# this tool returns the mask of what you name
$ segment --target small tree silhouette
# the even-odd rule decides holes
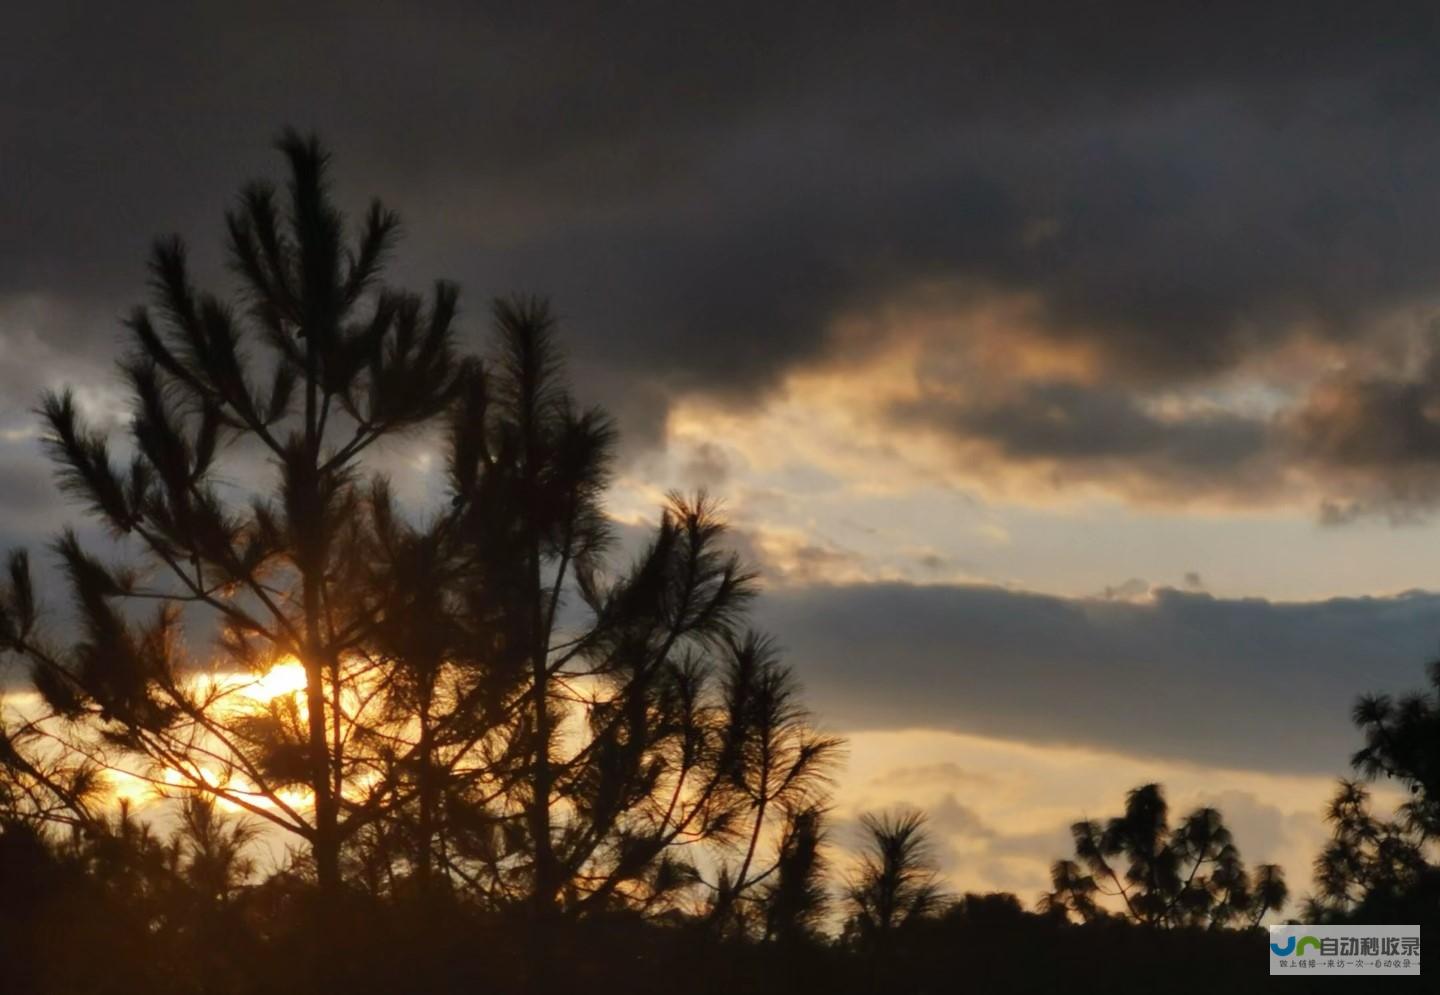
[[[894,973],[902,942],[914,933],[917,926],[940,913],[943,901],[932,842],[925,830],[925,816],[917,811],[861,815],[861,826],[865,836],[856,867],[850,873],[841,892],[846,918],[840,942],[860,955],[867,968],[869,991],[886,990]]]
[[[824,810],[812,805],[788,813],[771,880],[763,888],[760,903],[764,911],[764,938],[786,948],[817,939],[830,907],[830,902],[825,879],[827,863],[823,850],[825,841]]]
[[[402,802],[384,827],[403,838],[379,859],[414,853],[416,874],[478,891],[499,908],[526,908],[539,922],[626,907],[653,914],[677,908],[708,884],[710,922],[722,930],[774,872],[782,852],[770,842],[788,817],[816,803],[839,742],[813,732],[793,678],[768,638],[742,629],[754,579],[724,547],[726,529],[711,499],[672,495],[648,544],[626,569],[609,567],[610,527],[600,503],[610,472],[613,431],[601,413],[576,406],[553,337],[554,322],[544,301],[500,301],[494,310],[495,349],[487,362],[470,370],[450,422],[450,510],[427,532],[404,526],[385,500],[376,499],[380,555],[374,602],[399,605],[379,626],[372,659],[395,678],[385,690],[386,707],[405,720],[391,738],[405,743],[381,781]],[[708,883],[686,852],[709,846],[720,874]]]
[[[1370,793],[1358,782],[1342,780],[1327,808],[1326,819],[1332,830],[1331,839],[1314,860],[1315,894],[1306,901],[1306,914],[1311,921],[1324,921],[1354,916],[1367,917],[1404,904],[1429,883],[1433,887],[1433,871],[1425,853],[1430,838],[1421,825],[1402,812],[1400,819],[1384,820],[1372,814]]]
[[[177,849],[180,860],[180,873],[193,890],[212,902],[222,905],[232,900],[236,892],[251,879],[256,863],[249,852],[259,833],[259,828],[251,819],[228,819],[222,816],[214,799],[204,795],[190,795],[183,799],[180,809],[180,825],[171,844]]]
[[[1426,667],[1431,690],[1393,698],[1387,695],[1364,695],[1356,703],[1351,716],[1365,737],[1365,745],[1352,756],[1352,764],[1365,780],[1394,779],[1406,788],[1409,796],[1390,820],[1372,814],[1370,793],[1357,781],[1341,780],[1325,814],[1332,831],[1331,840],[1314,861],[1316,894],[1307,901],[1307,914],[1317,920],[1395,921],[1433,915],[1434,896],[1440,893],[1440,872],[1432,861],[1432,842],[1440,833],[1440,660]]]
[[[867,836],[857,868],[844,888],[845,909],[849,913],[845,931],[860,946],[886,947],[894,935],[935,914],[943,901],[932,844],[925,830],[925,817],[921,812],[909,811],[896,814],[863,815],[860,822]]]
[[[1169,825],[1168,808],[1161,786],[1149,783],[1127,793],[1125,813],[1104,823],[1084,821],[1072,825],[1077,860],[1058,860],[1052,867],[1052,890],[1040,900],[1040,911],[1073,914],[1085,922],[1116,914],[1150,927],[1257,925],[1267,911],[1282,908],[1287,896],[1281,867],[1262,864],[1253,880],[1247,872],[1220,813],[1212,808],[1198,808],[1172,830]],[[1113,913],[1102,905],[1103,898],[1120,899],[1121,908]],[[1124,863],[1117,869],[1116,857]]]
[[[354,797],[366,765],[358,750],[357,678],[347,653],[369,638],[378,607],[353,597],[367,509],[358,485],[361,455],[384,437],[421,426],[447,409],[461,382],[462,367],[451,349],[455,288],[437,283],[432,301],[378,286],[382,263],[395,241],[397,218],[373,203],[353,244],[327,190],[327,158],[315,141],[291,132],[279,142],[292,173],[284,209],[269,184],[251,184],[228,219],[230,261],[244,288],[235,304],[193,288],[182,243],[169,239],[156,245],[151,265],[156,310],[138,309],[129,321],[134,350],[121,366],[133,400],[129,465],[118,465],[107,437],[87,426],[71,393],[47,394],[41,408],[62,485],[143,558],[132,566],[107,567],[68,531],[55,543],[73,590],[81,638],[71,646],[55,646],[26,617],[5,632],[9,647],[30,659],[35,682],[54,712],[94,735],[68,735],[65,747],[102,767],[123,768],[140,777],[224,800],[299,835],[309,843],[322,893],[336,895],[342,843],[378,813],[372,796]],[[262,673],[275,659],[294,656],[305,670],[303,705],[291,700],[267,713],[235,707],[233,681],[196,681],[180,637],[181,612],[208,614],[223,632],[215,672]],[[220,458],[226,453],[246,461],[268,459],[274,471],[268,491],[248,462],[230,471],[246,482],[235,501]],[[308,811],[286,793],[303,785],[313,802]],[[147,603],[158,605],[146,619],[131,609]]]
[[[1410,795],[1401,812],[1407,822],[1428,836],[1440,836],[1440,705],[1435,697],[1440,690],[1440,661],[1434,661],[1427,668],[1431,692],[1407,694],[1397,701],[1386,695],[1366,695],[1357,700],[1352,718],[1365,736],[1366,745],[1353,755],[1352,764],[1366,779],[1393,778],[1405,786]],[[1349,785],[1342,781],[1341,796],[1346,796]]]

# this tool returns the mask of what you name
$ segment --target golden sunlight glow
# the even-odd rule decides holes
[[[174,768],[165,768],[163,775],[164,784],[174,789],[191,790],[197,780],[223,794],[216,794],[216,801],[221,810],[233,813],[242,813],[248,810],[226,795],[242,798],[249,804],[261,809],[274,810],[279,808],[276,802],[262,793],[253,790],[242,779],[225,775],[210,766],[196,765],[190,776]],[[313,803],[313,794],[304,788],[283,788],[274,793],[279,802],[293,810],[308,809]],[[162,799],[165,795],[156,787],[145,799]]]
[[[291,695],[304,690],[306,686],[306,675],[303,665],[293,657],[287,657],[271,666],[262,676],[236,688],[237,692],[255,701],[266,702],[278,697]]]
[[[240,773],[216,763],[197,763],[184,770],[171,767],[148,773],[139,768],[127,769],[118,761],[104,772],[105,797],[113,803],[125,802],[136,808],[159,804],[200,787],[217,792],[217,802],[224,811],[245,812],[247,807],[275,810],[278,802],[296,812],[313,806],[312,794],[302,786],[276,790],[272,800]],[[271,703],[295,696],[296,717],[303,723],[306,714],[305,699],[306,675],[303,665],[293,656],[280,659],[259,675],[229,671],[196,673],[185,680],[191,692],[216,704],[224,715],[239,716],[265,710]],[[10,721],[29,721],[44,713],[44,705],[34,692],[8,694],[0,704],[0,718]],[[362,788],[375,779],[374,773],[356,779],[356,784]]]

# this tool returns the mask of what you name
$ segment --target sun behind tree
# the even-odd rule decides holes
[[[719,932],[785,930],[814,920],[788,884],[800,866],[815,866],[826,781],[839,742],[816,733],[773,643],[743,625],[755,579],[724,546],[726,531],[711,499],[673,496],[634,562],[616,567],[602,499],[611,474],[613,429],[602,412],[575,404],[544,300],[515,298],[493,306],[493,346],[486,358],[461,358],[455,344],[456,287],[439,281],[428,298],[384,286],[381,272],[399,231],[396,215],[373,203],[353,239],[328,190],[328,158],[314,139],[288,132],[279,144],[291,170],[284,197],[264,182],[248,186],[227,221],[229,259],[241,289],[232,301],[194,288],[180,241],[160,241],[150,264],[155,303],[130,318],[131,352],[121,366],[134,408],[126,447],[87,424],[72,393],[47,394],[41,408],[61,482],[133,557],[110,566],[68,530],[55,544],[73,594],[79,637],[69,644],[45,636],[20,557],[0,613],[6,648],[24,657],[50,713],[28,731],[78,759],[71,781],[36,782],[75,821],[85,821],[89,771],[114,770],[183,800],[197,839],[221,840],[214,801],[290,832],[305,844],[296,870],[314,877],[323,921],[335,922],[347,890],[403,901],[463,900],[537,924],[614,912],[687,915]],[[448,471],[434,512],[401,507],[369,458],[384,439],[420,433],[442,441]]]

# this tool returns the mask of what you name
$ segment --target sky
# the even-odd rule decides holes
[[[498,293],[543,292],[557,305],[577,393],[614,411],[625,440],[611,511],[622,526],[642,528],[669,488],[705,488],[723,500],[740,548],[765,578],[756,618],[786,646],[820,720],[851,742],[836,801],[842,831],[861,808],[911,804],[929,808],[954,887],[1038,892],[1073,820],[1116,813],[1126,788],[1160,779],[1178,808],[1218,801],[1248,859],[1281,861],[1304,892],[1323,801],[1358,743],[1347,714],[1358,693],[1415,688],[1440,645],[1440,321],[1439,12],[1415,3],[1125,4],[396,4],[356,0],[340,5],[37,5],[7,13],[0,69],[0,544],[37,546],[78,512],[57,501],[30,412],[42,387],[71,384],[90,411],[119,423],[118,317],[144,297],[146,247],[157,234],[185,234],[201,271],[219,280],[222,213],[243,180],[279,171],[270,142],[285,124],[318,131],[333,151],[340,199],[357,211],[375,194],[402,213],[407,235],[391,273],[399,283],[460,282],[464,334],[483,342],[487,301]],[[388,455],[422,502],[436,465],[424,447]]]

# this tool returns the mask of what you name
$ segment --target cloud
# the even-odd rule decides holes
[[[1146,581],[1140,578],[1131,578],[1117,585],[1107,585],[1100,596],[1108,600],[1125,600],[1139,598],[1148,595],[1152,586]]]
[[[721,446],[712,442],[703,442],[695,449],[683,470],[686,481],[693,490],[702,490],[713,492],[724,484],[731,475],[731,455]]]
[[[1148,601],[1064,598],[984,586],[873,584],[777,589],[760,606],[762,623],[782,637],[819,713],[837,729],[939,729],[1042,743],[1071,744],[1221,767],[1304,773],[1342,773],[1358,740],[1348,715],[1355,697],[1369,691],[1395,692],[1418,687],[1440,631],[1440,595],[1415,592],[1396,596],[1288,603],[1254,599],[1219,599],[1203,593],[1158,588]]]
[[[0,489],[0,517],[5,521],[5,531],[21,530],[39,521],[52,520],[57,509],[56,488],[47,464],[39,458],[37,441],[32,438],[23,438],[12,440],[0,440],[0,480],[4,480],[4,487]]]
[[[975,298],[941,286],[870,316],[845,321],[840,337],[851,349],[790,374],[770,398],[742,410],[688,398],[674,405],[667,426],[667,445],[682,457],[719,432],[747,471],[783,470],[792,486],[801,486],[800,465],[824,477],[827,487],[852,493],[941,482],[994,500],[1040,505],[1106,497],[1145,507],[1222,510],[1290,509],[1332,524],[1374,514],[1399,522],[1425,519],[1440,497],[1440,373],[1431,323],[1400,315],[1380,323],[1363,349],[1348,350],[1306,339],[1269,350],[1225,377],[1187,384],[1131,382],[1105,366],[1092,350],[1045,341],[1023,299]]]
[[[1427,515],[1440,499],[1440,359],[1433,327],[1417,343],[1408,361],[1377,370],[1358,361],[1317,384],[1307,397],[1284,415],[1286,439],[1297,460],[1340,482],[1337,493],[1322,504],[1322,519],[1334,524],[1377,511],[1397,520]]]
[[[822,583],[838,580],[867,580],[867,567],[861,555],[824,539],[814,540],[803,531],[757,526],[734,532],[732,544],[740,553],[742,560],[757,568],[768,586]]]
[[[1199,806],[1213,807],[1221,812],[1248,862],[1252,864],[1297,862],[1305,856],[1319,852],[1328,829],[1315,812],[1283,810],[1248,791],[1228,789],[1203,792],[1191,799],[1172,800],[1172,821]],[[1297,895],[1301,893],[1300,881],[1289,882]]]
[[[983,820],[973,808],[958,801],[952,792],[943,796],[940,801],[926,810],[927,824],[937,833],[944,836],[957,836],[973,840],[987,840],[996,836],[996,831]]]
[[[875,780],[873,785],[891,788],[904,788],[936,784],[961,785],[971,789],[993,786],[995,780],[991,775],[980,772],[967,770],[952,762],[940,762],[931,764],[898,768],[886,771],[883,777]]]
[[[1069,827],[1076,821],[1080,821],[1080,815],[1070,822],[1041,830],[1009,834],[998,838],[991,843],[989,851],[999,856],[1024,858],[1048,863],[1066,856],[1073,851],[1073,836]]]
[[[898,404],[888,413],[900,430],[919,428],[940,433],[970,458],[978,452],[986,462],[1042,468],[1054,489],[1097,480],[1141,496],[1181,501],[1244,490],[1251,500],[1278,485],[1275,464],[1265,458],[1268,454],[1266,422],[1242,415],[1214,412],[1165,419],[1149,412],[1121,389],[1090,387],[1057,381],[1019,385],[1004,397],[951,399],[929,397]]]
[[[13,440],[36,434],[38,426],[32,412],[43,389],[76,386],[90,412],[110,421],[117,406],[113,382],[114,367],[108,338],[112,327],[107,318],[91,310],[69,306],[66,302],[49,296],[0,297],[0,439]]]
[[[729,5],[696,12],[643,3],[602,11],[588,4],[542,3],[505,15],[447,2],[415,9],[372,0],[343,6],[155,9],[95,15],[42,6],[16,14],[0,47],[10,99],[0,111],[0,138],[12,152],[0,166],[0,299],[39,295],[97,315],[116,315],[142,292],[144,245],[153,234],[182,230],[195,245],[200,269],[218,278],[219,213],[243,178],[276,169],[263,144],[283,122],[319,128],[336,148],[342,196],[352,204],[377,191],[403,211],[411,233],[395,275],[413,284],[440,275],[461,279],[474,316],[487,295],[517,289],[555,294],[588,389],[620,411],[633,443],[652,444],[674,399],[699,392],[748,404],[799,370],[848,348],[836,325],[939,279],[1033,300],[1034,335],[1055,346],[1083,350],[1118,383],[1191,384],[1246,366],[1256,354],[1301,334],[1347,347],[1366,338],[1373,315],[1430,298],[1440,246],[1432,51],[1436,27],[1410,5],[1287,4],[1194,11],[1119,3],[1103,18],[1076,6],[908,5],[902,15],[861,4]],[[932,409],[927,420],[979,424],[1009,458],[1087,442],[1026,418],[1026,398],[1071,409],[1076,424],[1124,425],[1111,451],[1070,457],[1131,463],[1175,487],[1194,486],[1208,467],[1255,454],[1255,425],[1222,415],[1158,425],[1126,394],[1086,397],[1063,385],[1029,386],[1004,403]],[[88,324],[63,331],[72,351],[113,352],[113,326]]]

